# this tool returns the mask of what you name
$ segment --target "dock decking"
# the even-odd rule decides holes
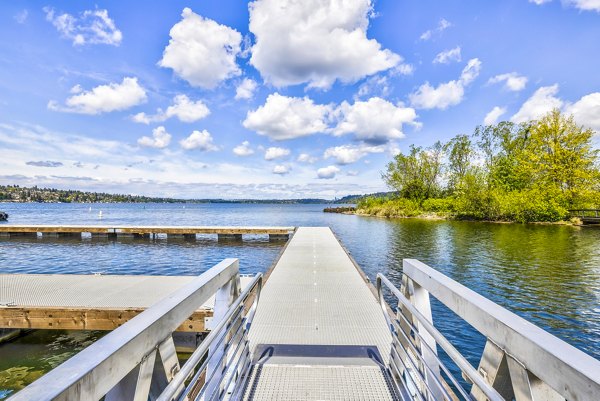
[[[114,330],[152,305],[193,281],[196,276],[160,276],[114,275],[0,274],[0,328],[11,329],[52,329],[75,330]],[[189,332],[203,332],[207,330],[206,322],[213,314],[214,296],[178,327],[178,331]],[[241,277],[241,287],[249,282],[249,277]]]
[[[38,236],[37,235],[56,237],[64,236],[66,237],[88,233],[93,236],[108,237],[143,237],[147,238],[162,235],[173,237],[195,238],[196,234],[215,234],[224,239],[241,239],[243,235],[267,235],[271,238],[278,239],[287,239],[294,230],[294,227],[263,227],[211,226],[121,226],[99,225],[9,225],[1,224],[0,229],[0,237]]]
[[[274,269],[262,291],[249,335],[251,351],[258,362],[253,369],[244,399],[251,400],[332,400],[337,399],[388,400],[397,399],[381,367],[388,362],[391,335],[377,301],[349,256],[328,227],[304,227],[298,229]]]

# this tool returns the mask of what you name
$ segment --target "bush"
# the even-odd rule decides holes
[[[382,217],[413,217],[419,215],[421,212],[418,202],[410,199],[402,198],[389,199],[381,198],[367,198],[357,204],[357,212],[360,214],[376,215]]]
[[[554,222],[564,220],[568,217],[568,213],[562,194],[558,193],[550,193],[536,189],[521,191],[515,191],[504,194],[500,197],[500,208],[503,219],[522,223],[533,222]]]
[[[455,198],[435,198],[427,199],[423,202],[422,206],[423,210],[428,212],[445,213],[451,213],[455,211]]]

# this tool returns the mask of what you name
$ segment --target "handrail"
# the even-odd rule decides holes
[[[252,292],[256,289],[256,294],[254,298],[253,303],[247,315],[247,319],[245,323],[245,330],[248,329],[254,315],[262,287],[263,279],[262,273],[258,273],[253,279],[249,285],[232,304],[224,317],[210,333],[193,353],[172,380],[167,386],[156,401],[171,401],[183,398],[189,393],[190,386],[180,395],[176,394],[181,387],[192,375],[195,369],[205,356],[210,349],[215,346],[216,339],[225,338],[220,335],[224,328],[233,320],[232,318],[247,299]],[[208,362],[212,355],[208,355],[205,361]]]
[[[219,289],[239,276],[239,259],[225,259],[181,288],[119,327],[11,397],[9,401],[92,400],[99,400],[116,386],[138,366],[149,365],[148,361],[153,361],[157,350],[165,349],[174,355],[175,351],[171,335],[183,321],[191,315]],[[177,365],[167,367],[176,370],[179,364],[176,360]]]
[[[403,273],[408,279],[418,285],[486,337],[489,343],[502,354],[498,364],[504,357],[515,362],[516,367],[524,370],[538,379],[535,385],[539,382],[568,400],[589,401],[597,401],[600,393],[600,362],[582,351],[568,344],[537,326],[419,261],[406,258],[403,262]],[[484,353],[481,364],[490,360],[490,355]]]
[[[377,290],[379,302],[384,313],[387,322],[393,333],[391,320],[388,314],[386,303],[383,297],[382,286],[382,282],[388,289],[411,314],[412,314],[448,355],[473,383],[478,386],[490,401],[505,401],[503,397],[492,387],[485,380],[469,362],[460,353],[413,305],[383,274],[377,273]]]

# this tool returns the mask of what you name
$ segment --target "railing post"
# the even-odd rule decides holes
[[[146,358],[107,393],[104,399],[106,401],[133,400],[134,401],[147,401],[149,395],[152,379],[156,355],[156,351],[152,351]]]
[[[478,371],[491,386],[505,399],[511,400],[514,396],[505,353],[498,346],[488,339],[486,343],[478,369]],[[485,401],[488,399],[478,387],[474,385],[471,391],[471,395],[475,401]]]
[[[441,378],[440,369],[437,354],[437,345],[433,337],[417,319],[413,317],[413,322],[416,326],[421,337],[425,341],[429,347],[420,346],[421,354],[425,362],[431,369],[431,371],[424,369],[422,373],[426,374],[427,383],[433,394],[432,395],[434,399],[443,399],[443,391],[437,384],[436,378],[432,377],[434,373],[439,380]],[[407,277],[403,282],[405,289],[408,293],[409,297],[407,297],[419,312],[433,325],[433,322],[429,292],[424,288],[413,280]],[[410,262],[404,259],[403,266]]]
[[[211,400],[215,392],[220,393],[223,389],[222,377],[225,372],[225,365],[228,355],[224,355],[226,346],[229,342],[231,334],[228,334],[218,347],[209,349],[209,355],[213,354],[207,366],[206,378],[209,380],[206,385],[207,386],[204,395],[204,400]],[[219,289],[215,295],[215,302],[211,328],[216,327],[226,314],[232,304],[239,295],[240,291],[239,261],[235,261],[235,268],[238,272],[235,276]],[[219,360],[223,357],[222,361]]]

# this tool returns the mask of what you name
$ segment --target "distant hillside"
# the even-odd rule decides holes
[[[367,197],[382,198],[386,198],[391,196],[395,194],[394,192],[379,192],[377,193],[361,195],[350,195],[337,199],[336,199],[334,203],[343,204],[356,204],[360,200]]]
[[[353,195],[344,197],[334,201],[316,198],[296,199],[238,199],[234,200],[220,199],[183,199],[159,197],[154,197],[120,194],[113,194],[98,192],[88,192],[73,190],[62,190],[50,188],[28,187],[23,187],[16,185],[0,185],[0,202],[14,202],[73,203],[71,202],[80,203],[237,203],[260,204],[316,204],[339,203],[355,203],[355,199],[359,199],[362,195]]]

